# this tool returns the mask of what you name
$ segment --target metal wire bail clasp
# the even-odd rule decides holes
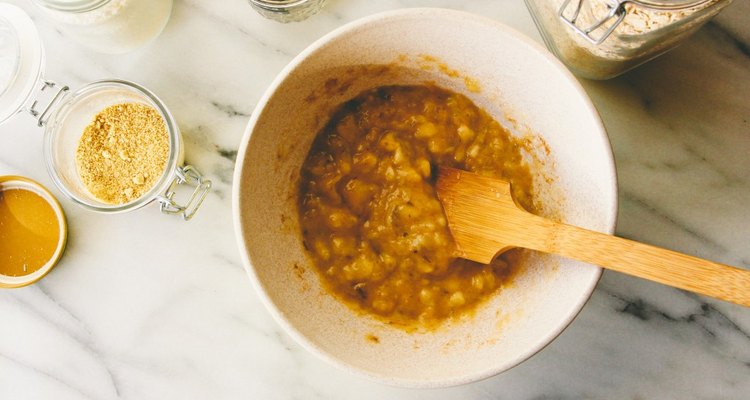
[[[33,117],[37,119],[37,123],[39,127],[44,126],[48,120],[53,109],[54,109],[58,102],[62,100],[65,94],[69,89],[69,87],[65,85],[60,85],[53,81],[46,80],[42,80],[42,85],[39,89],[39,94],[44,94],[46,90],[55,88],[57,85],[57,92],[55,92],[47,103],[41,110],[36,108],[41,105],[39,99],[35,99],[27,110]]]
[[[569,26],[576,32],[584,37],[593,44],[598,45],[604,42],[624,19],[627,13],[624,4],[629,0],[612,0],[607,4],[608,10],[604,17],[598,20],[594,20],[588,27],[581,27],[577,25],[584,4],[586,0],[576,0],[576,6],[570,17],[566,17],[566,12],[572,0],[565,0],[558,12],[558,16]],[[599,37],[594,37],[593,32],[606,25],[608,21],[614,20]]]
[[[191,219],[200,207],[208,193],[212,185],[211,181],[204,178],[198,170],[188,164],[187,166],[178,167],[175,172],[176,176],[163,196],[156,197],[160,203],[160,210],[166,214],[181,214],[183,219],[187,221]],[[193,186],[194,190],[191,196],[185,205],[178,204],[174,199],[176,193],[175,189],[181,184],[185,184]]]

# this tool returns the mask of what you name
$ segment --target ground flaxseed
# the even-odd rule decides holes
[[[165,122],[157,110],[149,106],[136,103],[125,103],[107,107],[95,116],[94,120],[85,128],[76,152],[76,165],[80,178],[90,193],[100,201],[110,204],[125,204],[137,199],[153,187],[162,174],[166,166],[170,145]]]

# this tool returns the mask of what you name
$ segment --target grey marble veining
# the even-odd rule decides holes
[[[331,367],[300,348],[268,315],[244,275],[233,236],[230,193],[234,160],[247,120],[260,96],[281,68],[316,38],[355,18],[398,7],[435,6],[462,9],[494,18],[540,40],[522,1],[396,0],[331,0],[321,14],[301,23],[284,25],[262,19],[243,0],[211,1],[176,1],[169,25],[155,42],[136,52],[119,56],[99,55],[76,44],[42,17],[28,2],[10,1],[28,10],[37,23],[47,51],[46,77],[76,87],[97,79],[120,77],[142,83],[160,96],[178,120],[185,139],[187,161],[200,167],[216,184],[199,215],[188,224],[159,214],[157,206],[114,217],[94,214],[63,200],[71,231],[66,256],[50,275],[31,287],[0,292],[0,399],[386,399],[750,399],[750,313],[747,309],[607,271],[576,321],[546,349],[507,373],[472,385],[439,390],[413,390],[385,387]],[[618,169],[620,201],[618,235],[750,269],[750,22],[750,2],[737,0],[716,19],[679,48],[623,76],[606,82],[582,81],[609,131]],[[16,173],[41,181],[62,199],[46,172],[42,152],[42,132],[24,115],[0,127],[0,174]]]

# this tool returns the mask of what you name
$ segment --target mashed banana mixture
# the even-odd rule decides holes
[[[450,166],[511,181],[516,200],[531,211],[535,211],[532,199],[532,175],[522,155],[523,144],[465,96],[433,86],[386,86],[367,91],[342,105],[316,138],[302,168],[299,198],[299,209],[303,241],[328,290],[352,307],[375,315],[388,323],[404,327],[434,327],[447,318],[458,316],[469,311],[495,291],[511,277],[519,260],[519,252],[507,252],[488,266],[453,257],[454,243],[447,227],[446,219],[434,188],[435,166]]]

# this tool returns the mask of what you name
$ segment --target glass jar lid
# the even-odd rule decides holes
[[[310,0],[250,0],[250,2],[256,5],[263,7],[286,8],[291,8],[302,4]]]
[[[0,123],[4,122],[20,110],[29,98],[41,76],[44,57],[41,41],[33,21],[23,10],[16,6],[5,3],[0,3]]]
[[[18,66],[19,50],[20,44],[15,30],[7,20],[0,18],[0,87],[4,93],[15,78]]]
[[[105,4],[109,3],[112,0],[32,0],[36,3],[42,6],[56,10],[61,11],[77,13],[90,11],[100,7]]]
[[[681,9],[688,8],[700,5],[714,0],[631,0],[633,4],[638,4],[646,7],[662,9]]]
[[[594,45],[600,45],[609,37],[626,17],[630,10],[625,6],[629,4],[644,8],[661,11],[680,11],[702,6],[706,7],[713,2],[718,2],[723,0],[564,0],[558,12],[558,17],[575,32],[582,36]],[[591,15],[591,5],[602,6],[595,14]],[[579,18],[584,14],[589,14],[584,18]],[[581,10],[588,10],[586,13]]]

